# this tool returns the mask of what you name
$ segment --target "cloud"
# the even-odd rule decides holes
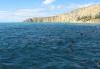
[[[45,10],[41,8],[36,8],[38,9],[20,9],[16,10],[14,14],[17,16],[34,16],[37,15],[35,16],[39,15],[38,16]]]
[[[0,21],[6,21],[4,20],[9,21],[22,21],[27,18],[35,17],[44,16],[45,15],[44,11],[45,13],[45,9],[41,8],[34,8],[32,9],[18,9],[14,11],[0,11]]]
[[[63,5],[58,5],[54,6],[56,5],[52,5],[47,7],[49,8],[47,9],[52,10],[59,10],[64,9],[65,6]]]
[[[44,0],[43,3],[43,4],[47,5],[52,3],[56,1],[57,0]]]

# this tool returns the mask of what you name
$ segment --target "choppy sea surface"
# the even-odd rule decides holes
[[[39,24],[33,23],[0,23],[0,69],[100,69],[100,25],[86,25],[68,24],[45,24],[37,23]]]

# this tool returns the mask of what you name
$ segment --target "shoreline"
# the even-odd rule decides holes
[[[0,24],[63,24],[76,25],[100,25],[100,22],[96,23],[92,23],[91,21],[91,23],[85,22],[0,22]]]

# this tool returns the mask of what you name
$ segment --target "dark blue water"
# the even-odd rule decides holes
[[[11,23],[5,24],[1,23],[0,26],[0,69],[100,69],[100,25],[82,25],[64,24],[36,24],[14,23],[16,24]]]

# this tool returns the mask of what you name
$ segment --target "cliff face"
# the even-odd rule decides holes
[[[94,22],[99,23],[100,23],[100,4],[96,4],[98,5],[94,5],[82,8],[77,9],[69,13],[61,14],[56,16],[46,17],[38,17],[26,19],[25,22],[82,22],[93,23],[91,22],[96,23]]]

